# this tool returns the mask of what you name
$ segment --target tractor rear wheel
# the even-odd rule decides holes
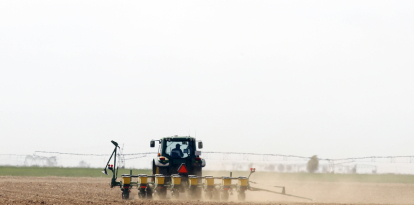
[[[202,176],[202,168],[200,167],[194,167],[194,175],[198,176]]]

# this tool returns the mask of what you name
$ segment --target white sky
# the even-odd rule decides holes
[[[197,134],[197,138],[203,140],[206,151],[229,151],[302,155],[300,156],[341,157],[380,155],[413,155],[414,133],[414,1],[166,1],[12,1],[0,0],[0,154],[32,154],[35,150],[89,153],[111,153],[111,139],[125,145],[125,153],[156,151],[149,148],[149,141],[163,136]]]

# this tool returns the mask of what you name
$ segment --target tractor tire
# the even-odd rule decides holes
[[[171,175],[169,173],[169,171],[168,167],[159,167],[159,174],[161,174],[165,176]]]
[[[155,175],[156,173],[156,168],[155,163],[153,160],[152,167],[152,175]]]
[[[193,172],[194,170],[194,175],[198,176],[202,176],[202,167],[194,167]]]
[[[160,173],[157,173],[157,166],[156,166],[154,161],[153,160],[152,167],[152,173],[153,175],[158,174],[168,175],[166,176],[170,175],[168,167],[158,167],[158,172]]]
[[[169,176],[170,174],[169,175],[169,171],[168,167],[159,167],[159,174],[161,174],[165,176]],[[171,177],[166,177],[164,180],[165,183],[170,183],[171,181]]]

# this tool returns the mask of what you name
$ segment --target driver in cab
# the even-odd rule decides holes
[[[174,148],[171,152],[172,157],[175,158],[181,158],[183,157],[183,153],[181,149],[180,148],[181,145],[180,144],[176,144],[176,148]]]

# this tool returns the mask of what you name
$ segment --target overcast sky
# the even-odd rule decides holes
[[[414,155],[414,1],[173,1],[12,1],[0,0],[0,154],[31,154],[36,150],[87,153],[110,153],[112,148],[111,139],[123,144],[127,153],[155,151],[149,148],[149,140],[172,135],[191,135],[204,142],[204,151],[224,151],[287,154],[306,156],[316,155],[327,158],[380,155]]]

